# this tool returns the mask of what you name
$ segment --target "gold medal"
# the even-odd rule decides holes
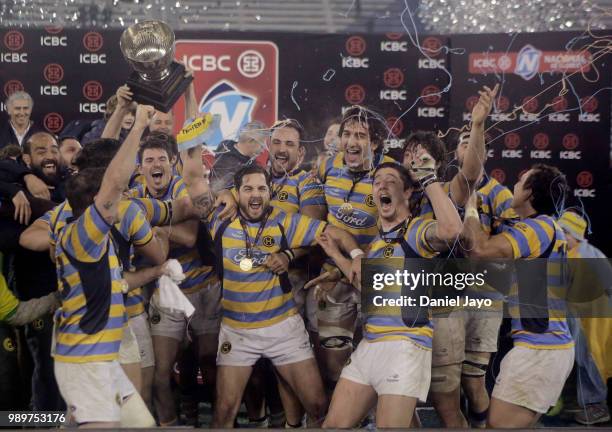
[[[340,211],[343,216],[348,216],[352,214],[353,212],[353,206],[349,203],[344,202],[340,207]]]
[[[395,249],[393,245],[389,244],[384,248],[383,253],[383,257],[385,258],[389,258],[393,256],[394,252]]]
[[[250,271],[253,267],[253,263],[252,259],[248,258],[243,258],[242,260],[241,258],[239,265],[241,270],[247,272],[245,271]]]

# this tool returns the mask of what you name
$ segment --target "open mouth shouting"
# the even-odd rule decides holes
[[[390,194],[389,193],[385,191],[380,191],[379,196],[380,208],[381,212],[387,212],[393,210],[393,204],[392,206],[393,201]]]
[[[274,155],[274,160],[278,166],[279,166],[286,169],[289,162],[289,157],[287,153],[282,153],[278,153]]]
[[[56,174],[57,170],[57,162],[54,160],[50,159],[46,159],[41,163],[41,167],[44,174],[46,175],[50,175]]]
[[[347,164],[351,167],[355,167],[360,166],[363,162],[363,152],[361,148],[357,146],[350,146],[352,147],[347,147],[345,156],[345,160]]]

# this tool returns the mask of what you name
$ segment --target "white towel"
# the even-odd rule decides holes
[[[183,281],[185,277],[180,264],[177,260],[171,259],[166,264],[170,276],[164,275],[160,277],[157,291],[156,292],[156,305],[161,308],[174,312],[184,313],[187,318],[191,317],[195,311],[194,307],[180,289],[177,284]]]

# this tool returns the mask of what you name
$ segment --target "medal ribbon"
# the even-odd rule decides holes
[[[252,244],[248,232],[248,227],[245,221],[240,214],[239,218],[245,237],[246,253],[247,258],[252,259],[252,251],[253,247],[257,244],[263,232],[265,226],[271,213],[271,209],[268,209],[259,227],[254,240]]]

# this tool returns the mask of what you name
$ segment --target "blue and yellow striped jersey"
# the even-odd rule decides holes
[[[319,167],[318,175],[323,185],[328,211],[327,221],[331,224],[343,229],[352,234],[361,248],[365,250],[376,236],[378,232],[376,223],[378,215],[372,192],[373,170],[361,177],[354,177],[353,173],[344,165],[344,153],[341,152],[334,157],[325,159]],[[347,199],[352,207],[352,214],[343,214],[340,209]],[[394,160],[383,155],[375,165],[375,167],[384,162],[395,162]],[[349,194],[355,180],[355,186],[349,197]]]
[[[122,200],[118,205],[119,222],[114,226],[125,240],[135,246],[142,246],[148,243],[153,237],[151,226],[147,220],[139,205],[131,200]],[[44,217],[49,222],[51,244],[55,246],[57,239],[57,234],[66,224],[68,219],[72,218],[72,210],[68,202],[65,201],[48,212]],[[129,317],[137,316],[144,312],[144,307],[142,289],[138,288],[129,292],[126,297],[126,306]],[[130,255],[133,260],[133,246]],[[129,271],[133,270],[133,267],[124,270]]]
[[[178,260],[186,277],[180,285],[181,290],[185,293],[194,293],[208,286],[216,278],[212,267],[204,265],[196,248],[177,247],[170,249],[169,258],[174,258]],[[187,197],[188,195],[186,186],[181,177],[174,176],[171,180],[164,196],[160,197],[159,200],[166,201]],[[129,191],[129,195],[134,198],[147,198],[149,194],[146,187],[138,187]]]
[[[296,248],[314,245],[316,236],[323,232],[327,223],[294,213],[286,213],[278,209],[272,209],[259,238],[252,252],[253,268],[247,272],[240,269],[240,261],[246,257],[246,241],[243,229],[239,218],[234,219],[223,231],[221,239],[223,259],[223,293],[222,297],[223,315],[223,322],[232,327],[243,328],[256,328],[267,327],[283,320],[297,313],[292,291],[283,291],[279,277],[262,265],[269,254],[281,252],[283,232],[289,248]],[[218,218],[218,210],[211,214],[209,221],[211,235],[214,239],[222,223]],[[246,222],[249,238],[254,241],[261,222]]]
[[[501,235],[508,240],[512,247],[514,259],[531,259],[543,257],[546,251],[551,250],[546,266],[547,276],[547,287],[549,318],[548,328],[543,333],[536,333],[525,330],[521,322],[519,309],[518,287],[514,285],[508,298],[509,310],[512,317],[512,336],[516,345],[537,349],[563,349],[573,346],[573,341],[565,318],[565,301],[555,293],[565,292],[561,286],[563,262],[567,257],[567,242],[563,231],[552,217],[545,215],[540,215],[533,218],[526,218],[517,223],[504,225]],[[553,241],[552,250],[550,247]]]
[[[296,170],[287,176],[277,177],[272,176],[271,193],[272,194],[270,204],[288,213],[298,213],[302,211],[304,207],[315,205],[326,205],[325,197],[322,186],[319,181],[304,170]]]
[[[433,326],[431,321],[422,326],[414,327],[407,327],[402,319],[401,307],[383,306],[385,307],[376,307],[374,313],[370,313],[365,319],[365,339],[369,342],[373,342],[397,340],[408,340],[428,349],[432,348]],[[415,253],[415,257],[432,258],[438,254],[430,248],[425,238],[426,230],[436,222],[422,217],[416,217],[409,224],[403,236],[408,245]],[[396,241],[389,243],[382,239],[379,234],[375,239],[367,256],[368,259],[395,258],[405,258],[405,253],[400,243]],[[385,298],[399,298],[401,294],[401,286],[385,286]],[[386,238],[395,238],[398,233],[390,233]],[[392,254],[388,247],[393,247]]]
[[[508,188],[501,184],[494,177],[485,177],[477,189],[479,208],[478,207],[482,228],[489,234],[498,234],[502,219],[514,219],[519,218],[512,207],[513,194]]]
[[[55,253],[58,282],[62,298],[62,308],[57,312],[58,328],[54,358],[59,361],[80,363],[84,362],[109,361],[117,359],[123,332],[127,319],[120,282],[122,275],[120,264],[113,243],[110,238],[111,225],[107,224],[93,204],[79,218],[62,226],[56,230],[57,243]]]

